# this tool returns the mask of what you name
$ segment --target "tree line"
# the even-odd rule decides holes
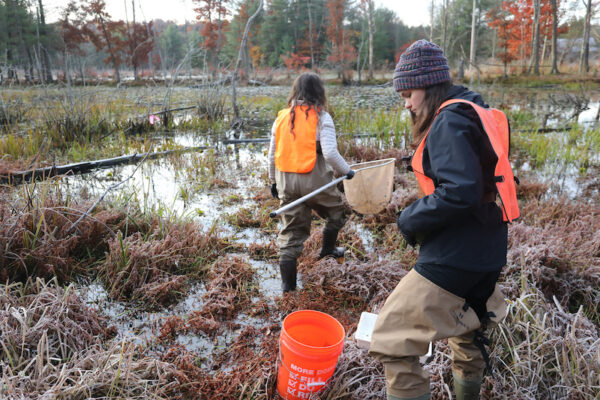
[[[194,18],[182,24],[160,20],[146,21],[139,15],[140,5],[133,0],[124,2],[126,20],[116,20],[107,12],[105,0],[73,0],[61,10],[58,22],[46,23],[44,0],[0,0],[0,80],[24,80],[28,82],[98,78],[98,73],[120,82],[122,70],[132,71],[134,79],[147,75],[199,74],[214,78],[235,68],[246,79],[260,70],[264,75],[278,67],[290,71],[331,69],[342,81],[372,79],[376,69],[391,70],[401,53],[415,40],[425,38],[438,43],[444,50],[452,66],[461,72],[465,68],[478,70],[488,64],[504,66],[505,76],[509,65],[518,65],[523,73],[540,74],[540,65],[551,64],[553,73],[558,73],[560,65],[573,55],[573,47],[578,47],[579,73],[588,73],[590,68],[590,51],[597,55],[600,36],[598,27],[592,23],[600,5],[598,0],[430,0],[430,22],[427,26],[409,27],[391,10],[376,6],[373,0],[194,0]],[[255,13],[254,21],[246,28],[248,21]]]

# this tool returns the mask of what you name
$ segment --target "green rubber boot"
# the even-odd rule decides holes
[[[480,397],[481,380],[471,381],[465,380],[454,374],[453,375],[455,394],[457,400],[478,400]]]
[[[426,394],[416,397],[406,398],[401,398],[388,394],[387,395],[387,400],[429,400],[430,398],[430,393],[426,393]]]

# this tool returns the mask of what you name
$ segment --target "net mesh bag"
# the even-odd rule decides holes
[[[351,169],[355,171],[355,176],[350,180],[344,180],[343,183],[345,195],[350,206],[359,213],[364,214],[376,214],[383,210],[391,200],[393,189],[393,181],[395,165],[395,158],[384,159],[372,161],[351,165]]]

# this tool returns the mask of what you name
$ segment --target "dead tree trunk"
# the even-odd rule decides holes
[[[312,19],[311,4],[310,0],[307,0],[307,4],[309,21],[309,42],[310,46],[311,62],[311,70],[314,71],[314,66],[315,68],[314,61],[313,38],[313,30]]]
[[[46,46],[42,46],[40,50],[40,55],[44,77],[45,82],[52,82],[53,78],[51,69],[51,65],[48,52]],[[41,37],[46,38],[48,33],[47,26],[45,20],[45,15],[42,0],[39,0],[39,6],[38,4],[39,13],[40,33]]]
[[[448,4],[448,0],[444,0],[443,11],[443,17],[442,38],[442,48],[445,53],[447,50],[446,42],[447,38],[447,24]]]
[[[431,0],[430,13],[430,26],[429,37],[429,41],[433,42],[434,40],[433,36],[434,28],[434,13],[435,9],[434,4],[434,0]]]
[[[528,73],[531,73],[532,69],[535,75],[539,75],[539,58],[540,36],[540,0],[534,0],[534,15],[533,28],[532,53],[532,57],[530,65],[528,69]]]
[[[472,10],[472,14],[471,37],[470,49],[469,66],[469,70],[473,69],[475,65],[476,45],[476,16],[477,4],[477,0],[473,0]]]
[[[373,18],[374,11],[374,7],[373,0],[368,0],[367,3],[368,20],[369,40],[369,78],[371,81],[374,77],[374,30],[375,30]]]
[[[592,4],[592,0],[587,0],[586,9],[585,21],[584,26],[584,32],[581,50],[580,57],[579,73],[582,74],[589,72],[589,45],[591,25]]]
[[[234,121],[232,124],[232,128],[239,127],[240,121],[239,109],[237,105],[236,98],[236,84],[238,75],[238,71],[240,67],[242,61],[243,53],[247,43],[247,40],[250,28],[253,22],[261,12],[263,7],[263,0],[261,0],[257,9],[253,15],[248,19],[243,35],[235,67],[233,72],[232,85],[232,104],[234,112]]]
[[[552,59],[552,67],[551,74],[559,74],[558,66],[557,61],[557,38],[558,20],[557,0],[551,0],[552,10],[552,51],[551,55]]]

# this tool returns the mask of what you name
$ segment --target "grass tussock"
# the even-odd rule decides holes
[[[23,99],[18,98],[10,99],[8,101],[4,101],[3,97],[0,97],[0,131],[9,131],[12,127],[16,125],[25,118],[28,112],[30,105],[26,105]]]
[[[226,256],[218,259],[212,266],[207,276],[208,280],[206,284],[207,293],[203,297],[205,306],[203,307],[202,314],[213,318],[222,319],[230,319],[239,312],[251,304],[252,297],[256,295],[258,291],[255,280],[255,272],[252,267],[241,258],[236,256]]]
[[[168,398],[167,393],[172,383],[167,380],[173,368],[159,361],[137,356],[133,344],[116,344],[105,348],[102,342],[114,332],[106,326],[106,319],[85,305],[72,286],[61,288],[55,280],[47,283],[39,279],[33,282],[9,284],[0,293],[0,330],[2,337],[0,352],[0,368],[3,376],[0,388],[0,397],[29,399],[46,398]]]
[[[303,285],[309,290],[316,292],[322,297],[334,299],[338,302],[342,302],[346,307],[352,304],[359,306],[366,310],[372,310],[378,308],[408,271],[411,266],[401,261],[382,261],[372,260],[362,261],[348,259],[342,264],[332,258],[326,258],[316,262],[313,266],[302,268]]]
[[[248,251],[251,257],[256,260],[269,260],[276,259],[278,255],[278,248],[274,240],[273,240],[266,244],[252,243],[248,246]]]
[[[220,237],[215,230],[206,233],[194,222],[183,222],[177,223],[155,220],[146,236],[138,232],[126,237],[118,235],[110,241],[106,260],[100,268],[99,273],[105,283],[110,296],[115,299],[127,300],[138,300],[150,305],[165,304],[175,300],[182,292],[190,278],[200,278],[207,272],[212,261],[218,258],[220,254],[230,246],[229,241]]]
[[[260,228],[263,232],[268,233],[274,232],[277,227],[277,220],[269,216],[269,213],[275,209],[270,202],[265,202],[264,204],[260,204],[252,208],[241,208],[236,212],[232,214],[228,214],[225,216],[228,223],[233,226],[240,229],[249,228]]]
[[[382,147],[374,145],[365,145],[359,144],[355,141],[342,142],[344,143],[340,147],[340,153],[343,154],[346,159],[351,159],[358,163],[378,160],[390,158],[396,158],[396,166],[400,168],[405,163],[401,159],[409,155],[409,151],[401,148],[394,148]]]
[[[28,167],[28,163],[24,160],[21,159],[17,160],[12,160],[10,157],[0,159],[0,175],[6,175],[11,172],[18,171],[22,171]]]
[[[162,361],[174,366],[177,371],[174,377],[178,387],[178,395],[172,398],[180,399],[193,398],[227,400],[234,398],[243,400],[260,399],[271,399],[275,397],[275,378],[277,374],[276,361],[277,357],[278,335],[271,330],[276,330],[277,326],[266,326],[262,328],[245,327],[239,334],[232,344],[215,356],[215,370],[208,370],[199,366],[196,355],[178,346],[170,347],[161,357]],[[255,338],[265,338],[261,341]]]
[[[330,400],[343,398],[345,399],[378,400],[386,397],[386,386],[384,370],[382,364],[369,355],[367,351],[358,347],[356,343],[352,340],[346,340],[343,351],[338,361],[335,374],[323,392],[319,394],[319,398],[323,400]]]
[[[507,318],[500,326],[494,338],[492,358],[497,371],[494,379],[486,377],[486,398],[494,398],[494,393],[501,393],[507,398],[516,398],[595,399],[600,391],[600,330],[580,310],[572,313],[564,309],[556,302],[547,302],[545,296],[530,282],[519,297],[509,303]]]
[[[83,219],[75,227],[74,223],[87,211],[89,204],[85,203],[69,204],[57,198],[49,196],[36,196],[24,202],[17,201],[10,204],[6,201],[0,203],[0,244],[4,250],[0,255],[0,280],[5,281],[24,281],[31,277],[50,278],[56,276],[61,282],[68,281],[74,272],[86,273],[87,266],[102,256],[107,247],[107,241],[115,232],[126,228],[126,215],[121,211],[105,209],[100,209]]]
[[[522,181],[516,186],[517,192],[517,198],[524,200],[541,200],[544,195],[548,192],[549,188],[547,184],[542,183],[538,182]]]
[[[600,208],[596,205],[576,204],[562,200],[541,201],[530,201],[521,208],[521,220],[511,225],[509,233],[509,247],[508,258],[510,267],[508,272],[517,273],[515,266],[521,266],[523,274],[528,275],[549,301],[556,298],[562,306],[575,313],[581,306],[587,316],[596,320],[600,320],[600,255]],[[513,293],[518,293],[518,286]]]
[[[600,267],[600,206],[592,204],[586,205],[573,203],[565,200],[550,200],[548,201],[531,201],[521,206],[521,218],[510,227],[509,238],[510,242],[509,263],[532,265],[544,265],[556,268],[563,271],[569,268],[582,269],[596,268]]]

